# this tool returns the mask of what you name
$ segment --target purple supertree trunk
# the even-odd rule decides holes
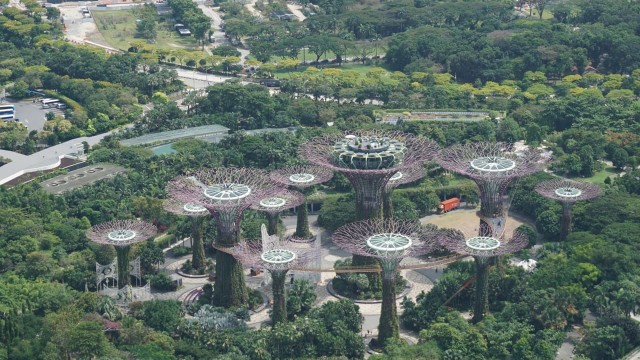
[[[410,221],[402,221],[369,219],[348,224],[335,231],[332,237],[335,244],[342,248],[355,254],[375,259],[380,263],[382,270],[382,307],[378,330],[378,343],[383,346],[388,339],[399,338],[399,327],[396,302],[396,276],[399,263],[406,257],[419,256],[429,253],[439,247],[439,238],[447,234],[436,229],[425,227],[416,222]]]
[[[542,182],[536,185],[535,191],[547,198],[561,202],[563,207],[562,227],[560,236],[563,241],[566,239],[571,229],[571,208],[574,202],[589,200],[601,195],[601,189],[596,185],[567,179],[560,178]]]
[[[304,267],[314,261],[318,253],[319,249],[290,242],[291,238],[286,238],[282,239],[277,236],[266,234],[266,230],[263,224],[262,232],[263,236],[263,241],[242,241],[235,247],[230,252],[242,263],[247,266],[262,268],[270,272],[273,281],[272,286],[273,295],[272,318],[274,324],[287,321],[286,296],[285,285],[287,272],[291,269]]]
[[[199,170],[191,176],[178,177],[167,184],[167,191],[172,198],[204,207],[211,213],[216,220],[218,233],[216,241],[216,248],[223,249],[232,247],[238,243],[240,235],[240,223],[244,210],[262,199],[280,191],[280,187],[275,185],[264,171],[245,168],[217,168]],[[236,307],[247,303],[248,298],[242,266],[233,257],[224,251],[218,251],[216,255],[216,281],[214,285],[213,303],[217,306],[227,307]]]

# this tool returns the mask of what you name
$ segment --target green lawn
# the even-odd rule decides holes
[[[115,10],[111,11],[93,11],[92,15],[101,34],[110,46],[127,51],[130,46],[131,41],[142,40],[135,37],[136,29],[136,21],[135,12],[128,10]],[[157,27],[157,35],[156,42],[150,45],[156,48],[173,49],[177,49],[181,48],[189,50],[201,50],[193,36],[186,37],[182,37],[177,34],[167,22],[161,21]]]
[[[606,167],[602,170],[597,172],[592,176],[587,178],[573,178],[576,180],[588,182],[598,184],[604,184],[605,179],[608,177],[614,178],[618,176],[619,171],[618,171],[613,167]]]

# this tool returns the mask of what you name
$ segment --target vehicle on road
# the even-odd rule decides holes
[[[452,210],[454,210],[460,206],[460,199],[458,198],[450,198],[452,199],[445,200],[441,202],[438,206],[438,213],[442,214],[448,212]]]

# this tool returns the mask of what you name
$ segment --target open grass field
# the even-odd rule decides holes
[[[135,37],[136,31],[136,20],[135,11],[129,9],[125,10],[101,11],[91,12],[99,31],[107,43],[111,46],[125,51],[129,48],[132,41],[141,40]],[[189,50],[200,50],[194,37],[181,37],[174,31],[169,23],[162,21],[157,25],[157,37],[155,43],[149,45],[157,48],[172,49],[177,49],[181,48]]]
[[[619,172],[614,167],[610,167],[606,166],[603,170],[597,172],[592,176],[587,178],[583,178],[579,177],[574,179],[576,180],[588,182],[596,184],[602,185],[607,177],[611,177],[611,179],[618,177]]]

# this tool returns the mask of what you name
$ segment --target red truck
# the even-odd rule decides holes
[[[438,206],[438,213],[445,213],[449,211],[453,210],[459,207],[460,205],[460,199],[458,198],[452,198],[441,202]]]

